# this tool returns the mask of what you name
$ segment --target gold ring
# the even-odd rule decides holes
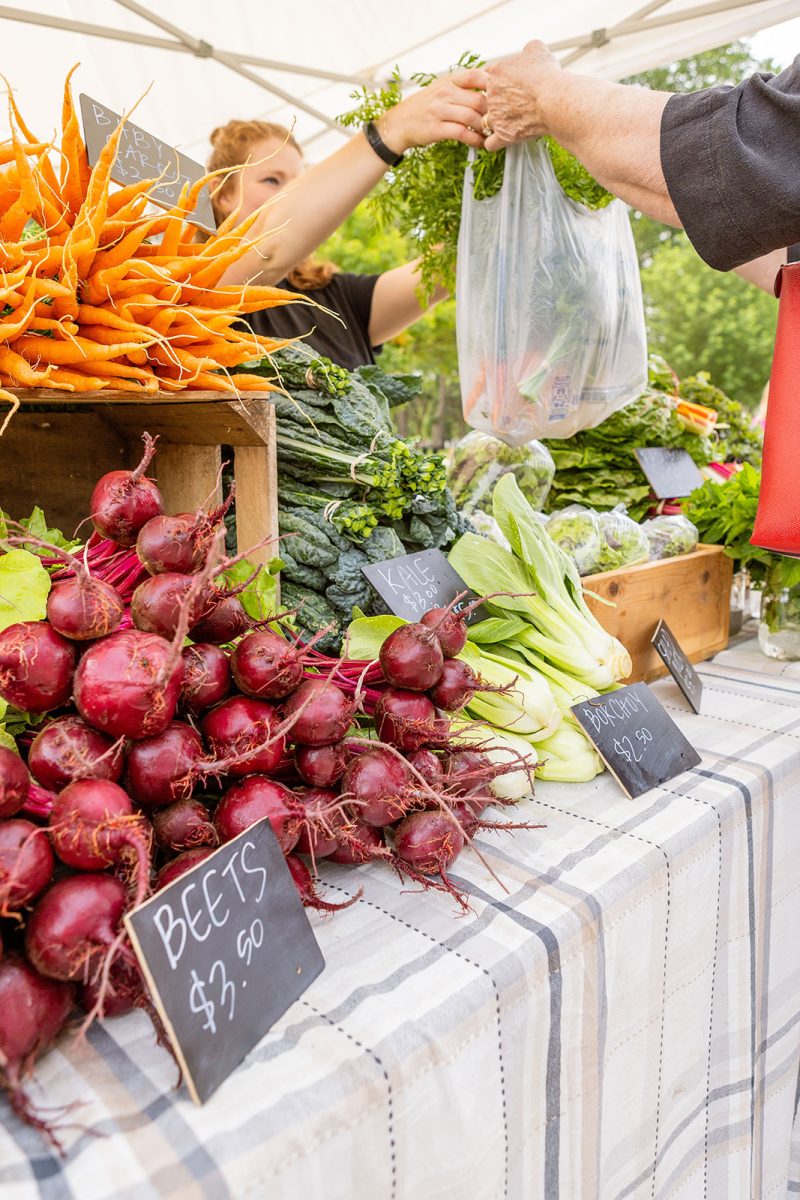
[[[482,120],[481,129],[485,137],[489,136],[494,132],[487,114],[482,115]]]

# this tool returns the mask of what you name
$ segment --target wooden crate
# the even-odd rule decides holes
[[[648,681],[667,674],[666,669],[650,643],[659,618],[665,620],[688,657],[695,662],[705,660],[728,645],[732,562],[720,547],[701,544],[694,552],[674,558],[622,568],[585,577],[583,582],[586,589],[613,603],[613,608],[588,595],[587,603],[605,629],[626,645],[633,662],[633,670],[627,682]]]
[[[80,396],[47,389],[17,390],[16,394],[23,403],[0,440],[0,507],[17,518],[27,515],[36,503],[42,507],[50,523],[69,533],[88,515],[91,492],[97,479],[107,470],[134,466],[141,456],[143,431],[160,436],[151,474],[156,477],[168,512],[193,511],[210,498],[220,498],[219,477],[222,444],[233,446],[238,545],[242,550],[277,534],[277,477],[274,410],[267,393],[250,393],[238,400],[228,394],[204,391],[153,396],[132,402],[130,393],[109,391]],[[251,556],[264,562],[276,554],[275,545],[262,547]],[[58,411],[65,405],[79,405],[79,411]]]

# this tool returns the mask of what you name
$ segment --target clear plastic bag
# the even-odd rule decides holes
[[[598,513],[579,505],[572,505],[551,515],[547,523],[547,531],[550,536],[574,561],[580,576],[592,574],[600,570],[600,566],[604,543],[604,539]]]
[[[661,515],[645,522],[641,526],[648,540],[651,560],[658,560],[690,552],[696,548],[700,537],[697,528],[684,514],[667,516]]]
[[[457,336],[463,412],[468,424],[515,447],[539,437],[563,438],[595,425],[642,393],[647,379],[646,338],[638,263],[626,207],[616,200],[600,211],[592,211],[563,194],[543,142],[534,141],[507,148],[501,192],[487,199],[474,200],[471,161],[465,178],[457,266]]]
[[[650,545],[643,528],[628,516],[623,506],[617,506],[615,509],[597,514],[603,538],[598,566],[599,571],[613,570],[621,567],[648,561],[650,554]]]
[[[547,447],[536,441],[514,448],[487,434],[473,430],[451,447],[448,457],[448,469],[449,483],[458,507],[468,514],[476,510],[491,511],[491,499],[495,484],[505,473],[513,473],[523,495],[534,510],[539,512],[545,505],[555,474],[555,465]]]

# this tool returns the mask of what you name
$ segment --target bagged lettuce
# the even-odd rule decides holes
[[[497,482],[505,474],[512,473],[522,494],[535,511],[542,511],[555,475],[555,465],[551,454],[541,442],[533,441],[518,447],[510,447],[504,442],[483,432],[473,430],[452,446],[448,458],[449,483],[459,509],[468,515],[475,511],[491,512],[492,493]]]
[[[650,545],[642,527],[628,516],[623,507],[611,511],[598,514],[602,537],[598,570],[605,571],[648,561],[650,554]]]
[[[551,515],[547,522],[547,531],[554,542],[572,558],[581,576],[591,574],[601,569],[600,565],[603,548],[603,534],[598,513],[578,505],[572,505]]]
[[[699,533],[697,528],[684,514],[668,516],[662,515],[644,522],[641,527],[648,540],[651,560],[664,559],[693,551],[698,544]]]

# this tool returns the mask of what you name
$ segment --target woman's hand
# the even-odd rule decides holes
[[[510,144],[549,133],[547,106],[554,84],[558,85],[561,67],[542,41],[530,41],[521,53],[500,60],[489,68],[486,92],[488,128],[492,131],[485,144],[487,150],[494,151]]]
[[[378,118],[376,125],[383,141],[394,152],[401,153],[412,147],[426,145],[445,140],[457,140],[478,148],[484,145],[483,117],[486,112],[486,99],[483,93],[488,81],[487,71],[469,67],[438,79],[410,95]]]

